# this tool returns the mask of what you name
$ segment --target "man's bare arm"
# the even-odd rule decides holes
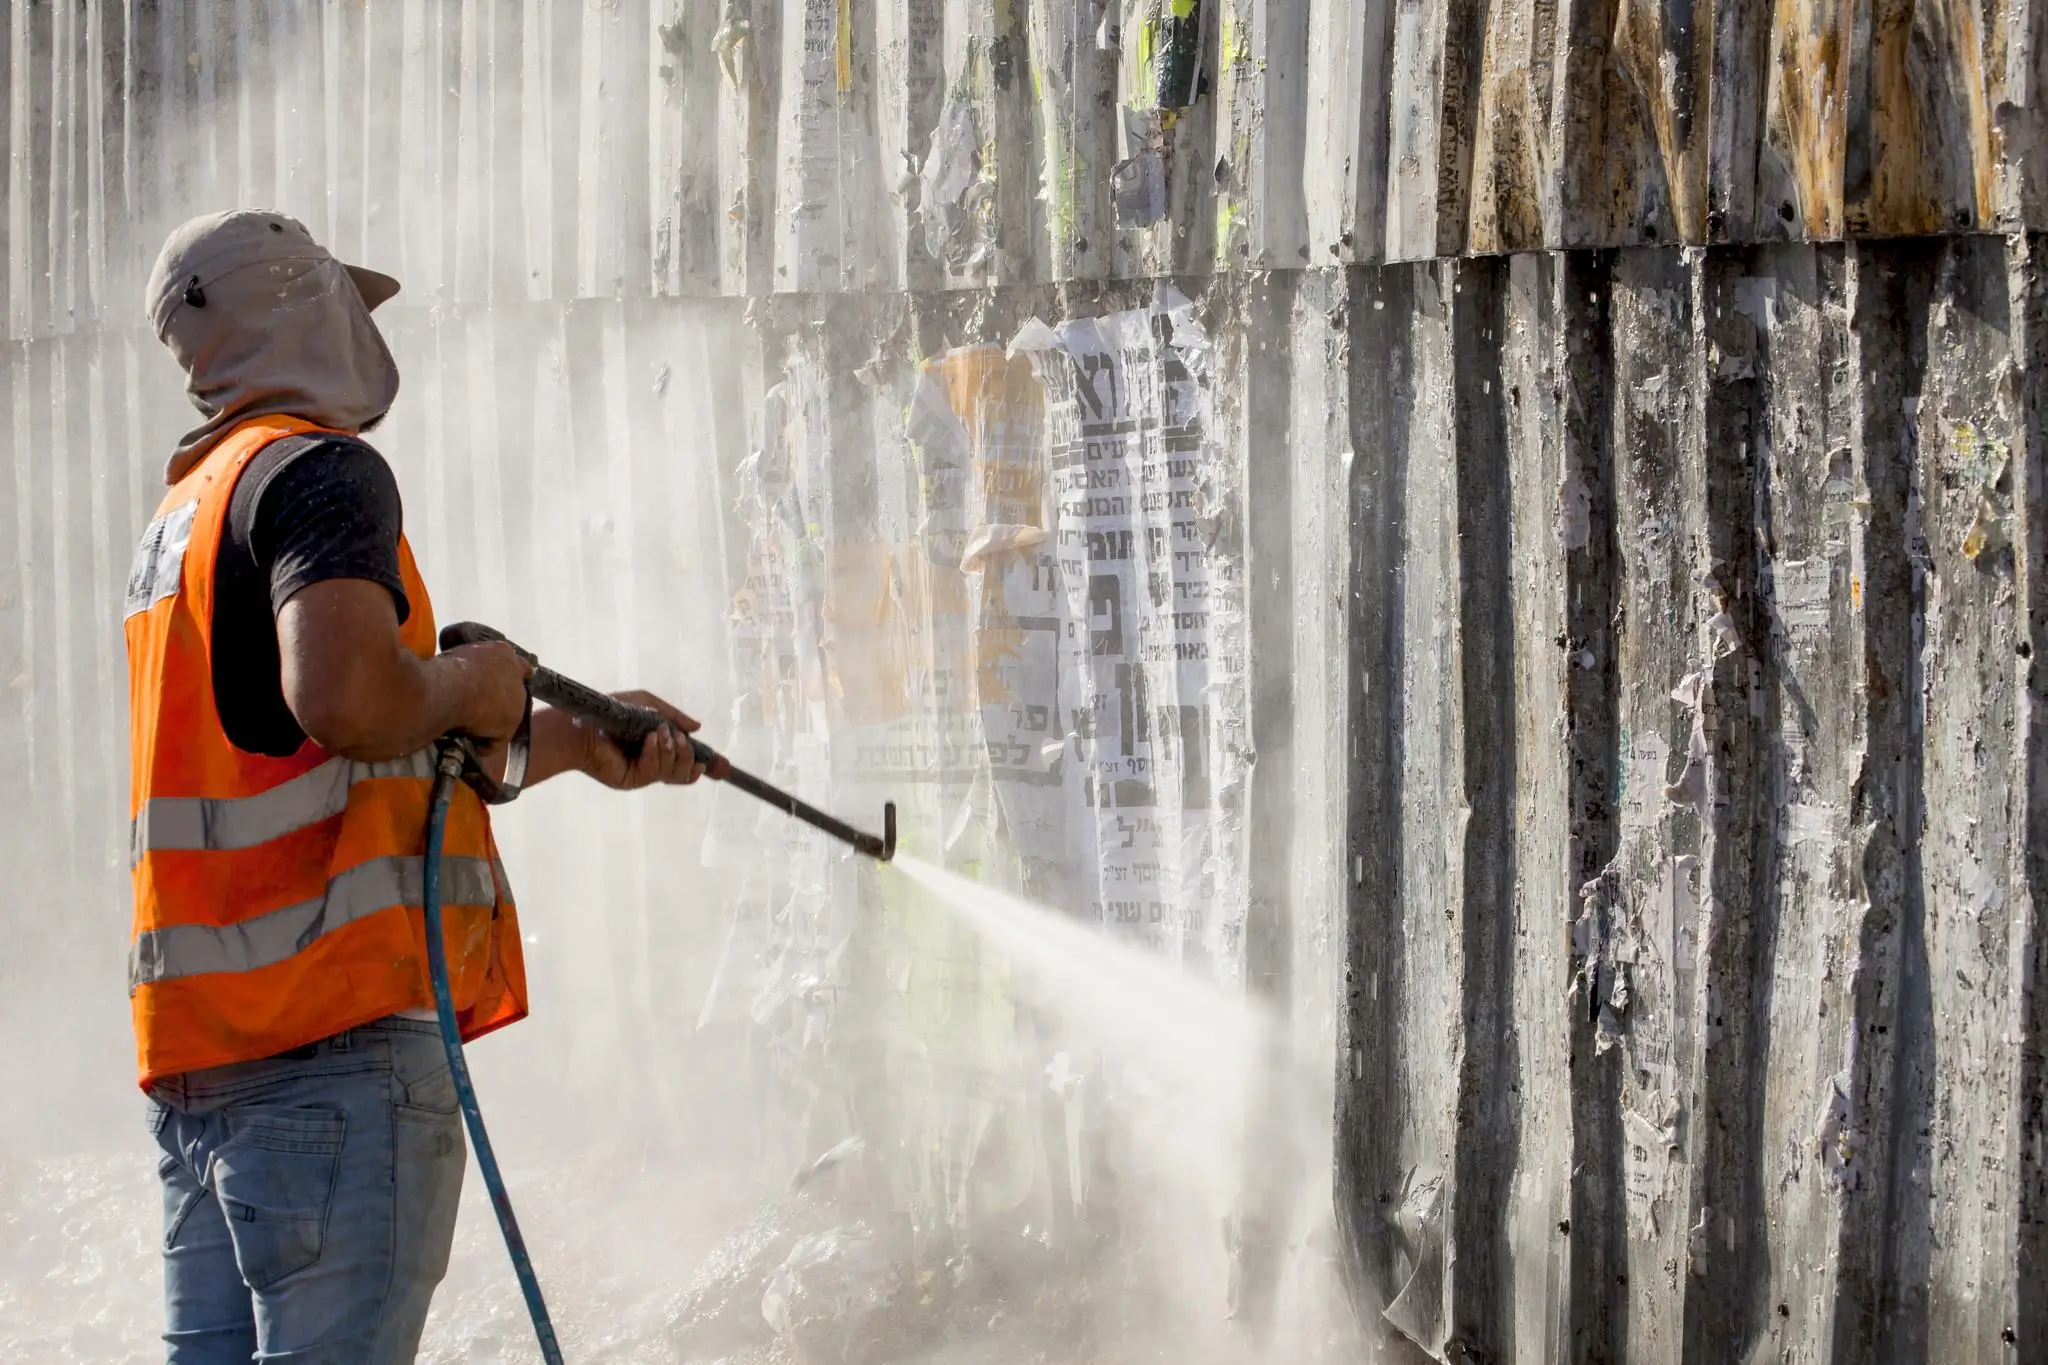
[[[423,660],[402,645],[394,604],[386,587],[368,580],[334,579],[310,585],[289,599],[278,617],[283,689],[288,706],[307,734],[329,752],[369,762],[410,754],[453,730],[496,742],[512,737],[526,711],[525,682],[532,670],[511,646],[501,642],[467,645]],[[583,771],[608,786],[626,789],[657,783],[686,784],[702,776],[686,737],[699,723],[648,692],[622,694],[623,699],[661,711],[669,723],[650,737],[632,763],[609,740],[566,714],[548,709],[535,711],[524,787],[529,788],[564,771]],[[502,746],[496,746],[483,757],[495,776],[502,771]]]
[[[381,583],[344,577],[311,584],[288,599],[277,618],[284,700],[304,731],[325,749],[345,757],[367,761],[387,760],[411,753],[454,730],[488,741],[511,737],[526,712],[525,680],[532,670],[509,645],[496,642],[466,646],[423,660],[403,645],[392,595]]]

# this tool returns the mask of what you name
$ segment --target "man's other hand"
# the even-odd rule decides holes
[[[615,694],[618,700],[659,712],[667,723],[644,740],[637,758],[629,761],[619,746],[593,728],[587,728],[589,739],[582,766],[587,775],[609,787],[626,791],[658,783],[683,785],[697,781],[705,771],[687,737],[700,728],[700,723],[652,693],[636,690]]]

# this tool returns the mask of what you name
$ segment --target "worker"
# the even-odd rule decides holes
[[[167,1359],[175,1365],[270,1359],[376,1365],[414,1359],[431,1297],[448,1263],[466,1152],[454,1087],[434,1013],[421,913],[424,833],[438,737],[468,735],[481,761],[451,807],[443,869],[444,935],[458,1025],[469,1040],[527,1014],[518,920],[484,802],[573,769],[617,789],[697,780],[689,717],[645,691],[621,694],[667,719],[633,760],[595,730],[529,701],[527,663],[506,643],[475,644],[436,654],[433,604],[406,540],[393,470],[362,437],[386,416],[398,391],[398,370],[370,314],[399,290],[393,278],[336,261],[299,222],[276,212],[241,210],[194,218],[169,235],[146,286],[150,324],[184,370],[188,395],[205,418],[170,455],[163,504],[142,538],[125,597],[130,693],[134,915],[129,988],[149,1123],[161,1152]]]

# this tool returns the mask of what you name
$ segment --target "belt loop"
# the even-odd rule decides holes
[[[344,1030],[332,1037],[332,1050],[336,1052],[346,1052],[351,1050],[352,1030]]]

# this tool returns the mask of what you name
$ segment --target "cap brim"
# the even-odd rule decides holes
[[[368,310],[373,310],[400,292],[401,286],[395,278],[356,265],[345,265],[345,269],[354,282]]]

